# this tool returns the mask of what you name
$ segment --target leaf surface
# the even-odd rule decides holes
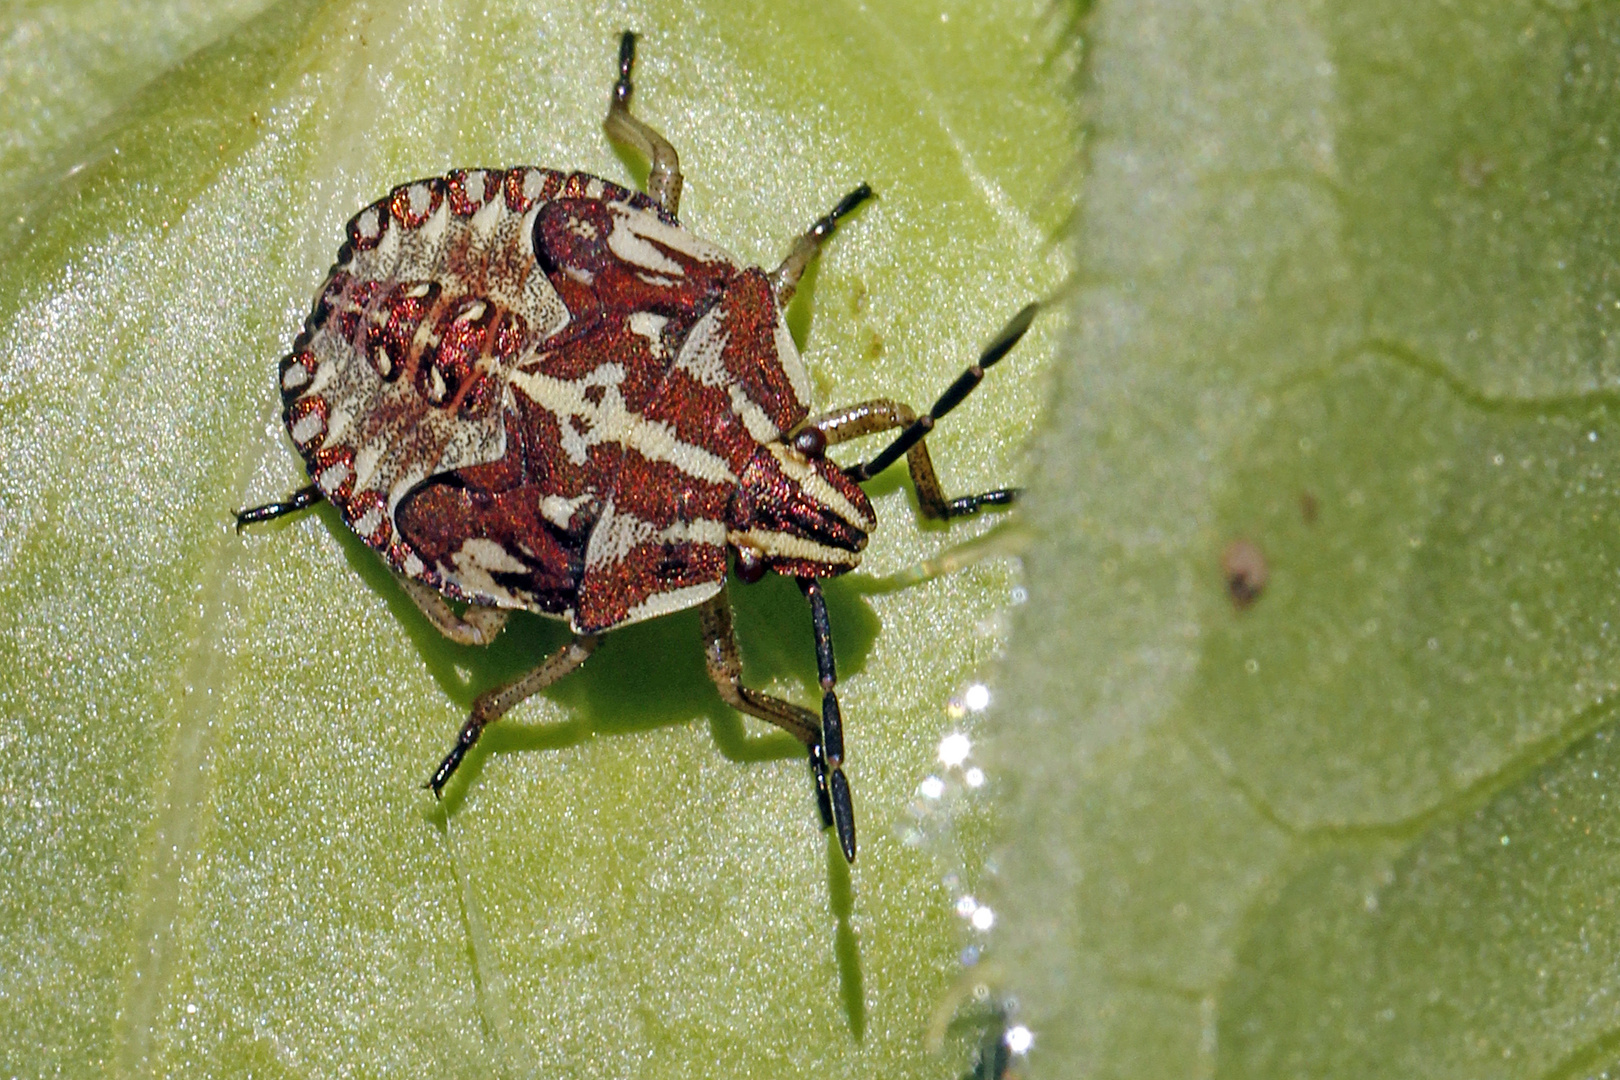
[[[748,261],[773,266],[797,233],[863,179],[881,194],[836,237],[795,320],[823,402],[891,395],[925,404],[1018,307],[1062,280],[1067,254],[1056,244],[1072,186],[1070,97],[1053,26],[1017,4],[802,7],[400,4],[283,0],[256,5],[26,4],[0,15],[0,127],[0,460],[0,740],[12,757],[0,788],[10,823],[0,858],[0,993],[9,1015],[0,1055],[18,1075],[934,1076],[962,1069],[975,1039],[955,1032],[937,1057],[925,1038],[969,940],[945,876],[983,856],[985,808],[968,810],[954,848],[908,842],[908,805],[953,722],[945,705],[999,650],[1013,571],[1005,558],[897,589],[885,582],[997,524],[920,527],[898,470],[872,485],[882,523],[861,574],[829,585],[861,827],[861,861],[847,872],[818,829],[807,770],[794,744],[724,709],[703,673],[696,617],[688,612],[613,635],[585,670],[521,708],[491,733],[442,808],[418,789],[480,690],[515,676],[563,639],[555,623],[521,619],[488,651],[447,646],[328,509],[237,538],[230,514],[305,483],[282,431],[273,375],[355,211],[399,182],[461,166],[547,164],[633,179],[600,134],[620,29],[643,33],[635,108],[679,147],[687,177],[683,222]],[[953,493],[995,487],[1017,477],[1042,394],[1053,329],[1045,326],[936,437],[935,457]],[[752,684],[811,704],[817,695],[808,613],[792,584],[778,581],[742,593],[738,622]]]
[[[1617,413],[1614,157],[1618,18],[1605,4],[1522,3],[1489,6],[1239,2],[1098,6],[1090,24],[1090,169],[1078,231],[1077,333],[1036,458],[1028,586],[993,723],[1008,794],[1001,916],[1010,975],[1036,1036],[1036,1076],[1587,1077],[1615,1064],[1612,811],[1617,592],[1612,537]],[[1238,542],[1261,554],[1267,581],[1252,605],[1236,603],[1227,578]]]

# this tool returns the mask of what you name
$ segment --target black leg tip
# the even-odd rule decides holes
[[[868,183],[862,182],[839,202],[830,215],[835,219],[840,218],[851,212],[862,203],[874,197],[874,191]]]
[[[946,519],[975,514],[982,508],[988,506],[1003,507],[1013,505],[1018,501],[1022,489],[1011,488],[996,490],[979,494],[961,497],[946,504]]]
[[[627,107],[632,93],[631,75],[634,63],[637,35],[629,30],[625,30],[621,37],[618,62],[619,76],[613,88],[614,102]]]
[[[833,827],[833,811],[829,793],[827,769],[821,746],[818,742],[810,747],[810,762],[814,780],[817,803],[823,829]]]
[[[830,773],[829,784],[834,823],[840,846],[847,862],[854,864],[856,853],[856,839],[851,794],[847,779],[841,770]]]

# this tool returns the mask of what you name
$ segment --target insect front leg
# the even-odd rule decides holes
[[[707,669],[723,700],[737,710],[782,728],[808,748],[823,827],[836,827],[841,847],[850,863],[855,859],[855,837],[851,796],[840,766],[843,754],[841,724],[834,705],[836,764],[824,748],[824,723],[807,709],[742,686],[740,656],[735,636],[728,593],[724,588],[700,608]],[[825,626],[824,603],[819,626]],[[822,650],[818,633],[818,659]],[[830,661],[830,644],[826,649]]]
[[[478,741],[484,727],[498,719],[513,707],[579,667],[594,651],[599,641],[597,635],[578,635],[569,643],[548,657],[528,673],[507,686],[485,692],[476,699],[454,745],[425,785],[438,797],[472,746]]]
[[[436,628],[446,637],[457,644],[482,646],[490,644],[506,623],[509,614],[506,610],[482,605],[470,605],[460,617],[449,606],[442,594],[422,582],[396,574],[397,580],[406,594]]]
[[[609,111],[603,125],[609,140],[629,146],[647,158],[651,166],[646,186],[648,195],[654,199],[672,216],[677,214],[683,181],[676,150],[660,133],[631,114],[630,104],[633,91],[631,74],[634,62],[636,35],[626,30],[621,39],[619,58],[619,77],[613,88]]]

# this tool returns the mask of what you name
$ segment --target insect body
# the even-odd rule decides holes
[[[876,522],[860,484],[906,454],[925,514],[944,518],[1013,499],[1008,489],[946,502],[920,439],[1025,332],[1036,308],[1027,307],[924,417],[893,401],[878,400],[811,417],[808,377],[782,316],[802,273],[839,221],[872,193],[862,184],[801,237],[774,273],[748,266],[682,227],[675,215],[682,181],[674,148],[629,112],[634,35],[625,34],[606,130],[651,161],[647,196],[590,175],[535,168],[461,170],[403,185],[352,218],[335,264],[279,373],[285,423],[314,483],[287,500],[239,513],[239,526],[329,500],[359,537],[379,552],[429,619],[452,640],[480,645],[494,639],[510,610],[528,610],[569,622],[575,638],[517,682],[479,697],[454,746],[427,784],[438,794],[488,723],[583,662],[604,631],[689,607],[700,606],[709,672],[729,704],[791,732],[809,748],[822,816],[853,861],[855,838],[828,621],[819,581],[854,568]],[[743,686],[726,589],[728,551],[744,582],[770,571],[795,576],[810,602],[823,695],[822,716]],[[845,469],[824,456],[828,444],[898,427],[906,430],[872,462]],[[444,597],[469,603],[459,616]]]

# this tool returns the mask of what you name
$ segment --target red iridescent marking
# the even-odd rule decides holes
[[[440,286],[435,282],[402,282],[395,286],[373,313],[365,335],[365,355],[380,377],[388,381],[395,379],[406,368],[411,355],[411,347],[419,327],[438,297]]]
[[[514,312],[506,312],[502,316],[493,334],[492,354],[504,362],[512,360],[523,351],[529,339],[530,331],[527,321],[520,315]]]
[[[538,202],[553,199],[561,184],[561,175],[552,170],[529,168],[515,168],[505,174],[503,188],[507,208],[516,213],[525,213]]]
[[[387,209],[387,200],[379,200],[356,214],[347,224],[347,232],[350,243],[356,251],[367,251],[377,246],[389,224],[389,217]]]
[[[365,311],[382,287],[380,282],[370,279],[351,283],[346,297],[340,297],[335,304],[337,315],[337,333],[345,341],[358,348],[364,345],[360,338]]]
[[[623,203],[652,212],[667,223],[678,225],[678,221],[655,200],[644,194],[587,173],[573,172],[563,179],[560,188],[555,194],[555,198],[579,198],[602,202]]]
[[[295,444],[307,452],[323,442],[326,434],[329,411],[328,403],[320,395],[311,395],[297,401],[287,409],[285,416],[286,426]]]
[[[755,267],[742,272],[732,284],[721,303],[722,324],[727,336],[722,358],[728,377],[752,401],[756,404],[780,431],[787,432],[808,414],[807,404],[799,401],[779,358],[775,342],[778,311],[768,277]]]
[[[629,202],[633,193],[618,185],[587,173],[574,172],[565,179],[557,197],[562,198],[576,198],[607,202]]]
[[[453,213],[460,217],[469,217],[475,214],[487,204],[498,189],[501,174],[480,169],[476,170],[455,170],[447,176],[447,195]]]
[[[406,228],[416,228],[423,224],[442,204],[445,194],[445,182],[437,177],[396,187],[389,195],[388,202],[391,216]]]
[[[330,501],[342,508],[351,494],[355,477],[353,451],[347,447],[337,446],[318,451],[310,460],[309,471],[313,480]]]
[[[389,521],[385,496],[379,491],[367,490],[359,493],[350,499],[344,510],[346,520],[355,533],[369,545],[379,550],[387,550],[392,538],[392,527]]]
[[[690,326],[713,304],[737,273],[735,265],[706,261],[649,238],[642,242],[661,259],[680,267],[678,276],[650,273],[646,267],[623,259],[613,250],[610,239],[615,229],[625,227],[611,204],[583,198],[558,198],[541,209],[536,223],[537,257],[575,320],[563,335],[595,333],[597,321],[625,325],[634,314],[654,314],[667,320],[672,340],[682,340]],[[674,360],[674,356],[656,357],[658,375]]]
[[[674,462],[650,460],[628,449],[615,482],[613,517],[598,526],[623,535],[642,537],[624,549],[612,544],[591,549],[596,560],[588,564],[580,586],[575,622],[580,630],[589,632],[621,623],[635,607],[660,594],[720,581],[726,572],[723,520],[731,492],[729,485],[707,482],[690,475]]]
[[[436,328],[437,346],[426,351],[417,373],[417,389],[429,403],[438,406],[451,404],[473,375],[479,358],[483,353],[497,309],[489,302],[479,298],[465,297],[455,303],[439,318]]]

